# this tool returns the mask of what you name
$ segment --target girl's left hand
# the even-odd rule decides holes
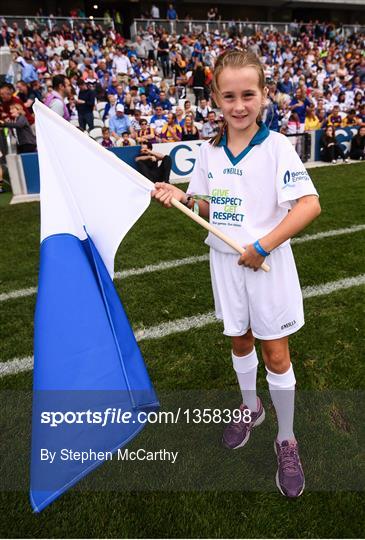
[[[258,253],[252,243],[251,245],[244,246],[245,250],[244,254],[239,258],[238,264],[252,269],[256,272],[261,266],[265,259],[263,256]]]

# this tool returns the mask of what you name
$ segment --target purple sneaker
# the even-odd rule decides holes
[[[305,485],[305,480],[302,465],[299,455],[298,442],[285,440],[280,443],[277,441],[274,442],[274,449],[277,456],[278,464],[278,468],[276,476],[276,483],[278,488],[283,495],[289,497],[299,497],[303,492]]]
[[[248,442],[252,428],[261,424],[265,418],[265,412],[262,404],[260,398],[257,398],[258,409],[257,412],[251,412],[251,421],[245,423],[243,411],[248,408],[241,403],[240,408],[242,412],[242,418],[239,420],[233,420],[225,429],[223,435],[222,442],[225,447],[231,449],[236,449],[244,446]]]

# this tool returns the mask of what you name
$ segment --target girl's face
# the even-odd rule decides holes
[[[244,130],[251,126],[256,120],[264,103],[265,93],[259,88],[259,76],[255,68],[251,67],[237,68],[226,67],[222,71],[218,78],[219,92],[214,98],[220,107],[228,126],[236,130]]]

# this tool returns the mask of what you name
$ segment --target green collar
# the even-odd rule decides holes
[[[268,137],[270,132],[266,125],[262,121],[259,124],[259,129],[247,146],[241,153],[236,156],[234,156],[227,146],[227,137],[226,133],[224,133],[221,140],[217,146],[219,147],[223,147],[225,152],[227,156],[230,160],[233,166],[237,165],[250,150],[256,145],[260,144]]]

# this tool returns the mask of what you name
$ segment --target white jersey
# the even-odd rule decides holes
[[[316,190],[304,166],[289,139],[283,135],[270,130],[262,123],[260,128],[246,149],[237,156],[233,156],[228,148],[224,136],[219,146],[212,146],[208,141],[201,145],[199,154],[187,192],[192,195],[208,196],[210,204],[210,223],[243,246],[252,243],[272,231],[284,218],[299,198],[308,195],[318,195]],[[206,242],[212,248],[225,253],[236,253],[233,249],[209,232]],[[280,246],[288,245],[289,239]]]

